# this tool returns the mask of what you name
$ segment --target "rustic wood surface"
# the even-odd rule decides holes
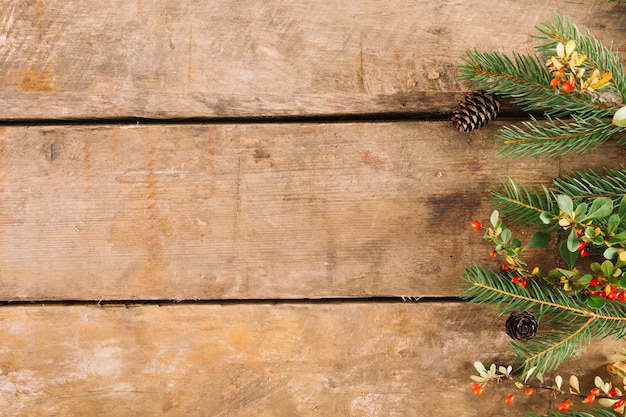
[[[530,184],[549,183],[554,177],[580,169],[580,156],[504,161],[493,156],[498,148],[491,136],[501,123],[469,135],[460,134],[447,122],[409,122],[401,123],[102,126],[5,127],[0,133],[0,176],[2,183],[0,234],[0,300],[228,299],[399,296],[455,296],[461,268],[475,261],[488,261],[488,246],[467,226],[474,217],[486,221],[490,212],[489,190],[499,188],[499,177],[507,175]],[[608,144],[586,157],[587,167],[618,166],[624,161],[624,149]]]
[[[541,412],[550,403],[543,394],[528,399],[510,384],[500,387],[489,385],[482,397],[476,398],[470,389],[473,360],[500,361],[507,342],[503,330],[504,319],[487,314],[483,307],[458,303],[399,303],[387,304],[339,303],[329,304],[292,304],[143,306],[139,307],[27,306],[0,309],[0,333],[4,339],[0,347],[0,406],[5,416],[122,416],[353,416],[518,416],[528,412]],[[582,378],[581,388],[591,389],[590,379],[606,362],[616,343],[595,343],[580,357],[571,359],[562,369],[565,379],[572,371]],[[502,399],[511,391],[519,394],[515,403],[506,407]]]
[[[511,407],[502,403],[511,386],[490,387],[479,399],[470,390],[473,360],[503,363],[508,349],[502,318],[482,307],[447,298],[456,296],[462,266],[475,261],[496,267],[478,233],[466,227],[471,218],[487,219],[489,193],[506,174],[532,184],[546,184],[559,175],[589,168],[620,167],[625,151],[611,143],[585,156],[504,161],[497,158],[493,135],[503,121],[468,135],[458,134],[446,120],[466,88],[455,81],[456,67],[467,49],[531,52],[533,27],[560,12],[620,51],[626,51],[626,9],[605,1],[501,1],[497,2],[336,0],[323,2],[301,0],[196,2],[151,0],[90,2],[0,0],[0,263],[0,414],[14,416],[495,416],[518,416],[542,411],[551,403],[543,396],[519,396]],[[620,342],[597,341],[562,365],[561,375],[578,374],[588,390]],[[550,250],[535,253],[536,262],[555,260]],[[400,302],[404,296],[420,302]]]
[[[537,24],[554,19],[554,11],[571,16],[579,24],[621,51],[626,51],[624,32],[626,14],[615,4],[604,1],[584,1],[505,0],[496,2],[339,0],[324,2],[305,0],[192,2],[155,0],[88,2],[3,0],[0,11],[0,100],[3,104],[0,116],[4,120],[146,117],[150,118],[239,117],[398,113],[449,113],[465,89],[455,81],[455,69],[466,50],[475,48],[487,51],[531,51],[536,42],[529,37]]]

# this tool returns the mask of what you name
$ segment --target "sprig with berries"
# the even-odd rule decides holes
[[[473,381],[471,388],[476,396],[482,396],[490,384],[512,384],[516,390],[506,395],[502,401],[507,405],[516,402],[520,396],[527,397],[539,395],[544,397],[552,407],[549,416],[561,416],[557,413],[568,412],[567,416],[578,415],[589,417],[589,410],[597,417],[626,415],[626,378],[623,379],[621,389],[610,381],[606,381],[600,376],[595,376],[593,388],[581,390],[579,378],[575,375],[571,375],[566,383],[561,375],[557,375],[553,378],[552,383],[548,383],[544,378],[531,379],[537,368],[531,368],[521,378],[517,378],[512,374],[513,367],[493,364],[489,367],[480,362],[475,362],[474,367],[478,374],[470,377]],[[597,408],[590,410],[590,406],[603,406],[605,410]],[[576,410],[580,410],[582,414],[576,414]],[[523,395],[518,394],[521,390]]]
[[[554,180],[558,187],[537,189],[505,179],[504,191],[493,194],[499,210],[493,210],[486,228],[477,220],[470,224],[472,229],[484,231],[483,239],[493,245],[489,256],[504,258],[501,270],[497,272],[476,264],[464,268],[465,287],[460,296],[471,301],[493,305],[503,314],[511,314],[506,324],[507,333],[513,338],[512,349],[520,364],[517,370],[523,373],[534,367],[536,376],[540,377],[557,368],[563,360],[588,344],[592,338],[626,337],[626,171],[607,170],[604,176],[591,171]],[[526,249],[542,249],[553,239],[560,240],[559,250],[564,260],[546,272],[524,259]],[[506,215],[522,225],[533,225],[538,229],[524,245],[502,221]]]
[[[458,69],[458,78],[474,90],[480,90],[492,95],[511,98],[511,102],[531,113],[530,120],[518,125],[506,126],[499,131],[497,138],[503,145],[499,154],[508,157],[561,155],[572,151],[582,152],[596,147],[615,136],[620,144],[626,145],[626,72],[617,53],[589,33],[583,33],[568,19],[557,15],[555,23],[546,23],[536,27],[538,34],[533,37],[541,42],[536,48],[536,54],[524,54],[513,52],[510,56],[502,53],[469,51]],[[536,118],[538,112],[543,118]]]
[[[529,273],[515,256],[502,267],[506,271],[512,270],[524,279],[537,277],[574,295],[592,308],[604,306],[606,300],[626,302],[626,169],[614,170],[606,169],[604,174],[599,174],[592,170],[556,179],[552,189],[543,186],[542,190],[516,182],[509,178],[503,179],[504,192],[494,192],[495,203],[502,214],[519,224],[530,225],[543,229],[534,235],[530,242],[537,242],[536,236],[542,236],[541,243],[547,243],[550,233],[560,240],[559,251],[565,265],[556,266],[544,275],[534,270]],[[583,257],[593,260],[585,271],[577,265]],[[487,232],[485,239],[491,241],[491,236]]]

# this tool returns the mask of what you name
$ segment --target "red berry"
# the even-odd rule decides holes
[[[566,411],[570,409],[571,403],[568,401],[563,401],[558,407],[558,411],[562,412]]]
[[[520,285],[524,288],[526,288],[527,284],[527,280],[525,279],[523,279],[519,281]]]
[[[561,86],[561,90],[565,92],[570,92],[574,91],[574,85],[568,80],[569,81],[565,81]]]
[[[587,246],[585,242],[583,241],[579,241],[577,248],[578,251],[580,251],[586,247]]]
[[[555,87],[559,85],[561,81],[561,78],[559,77],[555,77],[557,78],[553,78],[550,83],[550,86]]]
[[[472,389],[473,389],[475,395],[478,396],[482,395],[484,391],[484,387],[479,383],[477,382],[472,385]]]
[[[587,293],[591,296],[597,296],[599,293],[599,291],[590,291]]]
[[[606,292],[602,291],[600,291],[598,295],[602,298],[606,298]]]
[[[599,388],[595,387],[590,390],[590,393],[596,396],[599,395],[600,391]]]
[[[615,389],[611,389],[608,394],[610,395],[608,396],[614,396],[616,395],[616,391]]]
[[[580,256],[583,257],[587,257],[589,255],[589,251],[587,247],[585,247],[581,250],[580,251]]]
[[[578,237],[580,237],[582,234],[583,233],[582,230],[575,230],[575,235]]]
[[[494,249],[495,250],[491,250],[489,254],[491,258],[495,258],[497,254],[496,250]]]
[[[470,227],[474,230],[478,230],[482,229],[482,225],[481,222],[475,220],[470,222]]]
[[[618,298],[620,302],[626,302],[626,292],[622,291],[619,294]]]
[[[588,403],[586,404],[591,404],[595,401],[596,397],[596,395],[592,393],[591,393],[587,395],[587,396],[583,402]]]
[[[508,395],[505,399],[505,403],[507,404],[511,404],[513,402],[514,398],[514,394],[512,394]]]
[[[517,276],[515,276],[511,278],[511,282],[515,283],[519,282],[521,278]]]
[[[615,290],[614,290],[610,292],[607,297],[608,299],[613,301],[616,300],[619,295],[619,291]]]
[[[511,265],[507,263],[503,263],[505,264],[502,264],[501,268],[503,271],[507,271],[511,270]]]
[[[620,399],[614,404],[614,408],[617,409],[623,406],[626,402],[626,400],[622,399]]]
[[[530,387],[526,389],[525,394],[528,396],[532,395],[534,392],[534,388]]]
[[[598,286],[600,283],[598,278],[595,277],[591,279],[589,283],[590,286]]]

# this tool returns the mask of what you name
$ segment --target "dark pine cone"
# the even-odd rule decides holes
[[[533,315],[526,311],[521,312],[514,312],[506,319],[506,333],[513,339],[525,342],[531,339],[536,335],[538,327],[537,321]]]
[[[496,118],[498,112],[500,107],[499,101],[493,96],[481,91],[476,91],[468,94],[459,104],[452,117],[452,124],[461,132],[467,132],[478,129],[486,124],[490,121]]]

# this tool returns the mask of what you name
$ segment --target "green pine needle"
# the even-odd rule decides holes
[[[614,413],[612,410],[608,409],[595,408],[587,412],[577,411],[559,412],[552,410],[547,410],[547,414],[543,415],[532,414],[528,414],[527,417],[618,417],[618,414]]]
[[[513,103],[521,106],[527,112],[542,112],[547,119],[541,122],[531,116],[531,121],[525,122],[520,126],[509,126],[502,129],[498,136],[503,145],[499,155],[509,157],[562,155],[574,151],[582,153],[594,148],[615,137],[620,145],[626,145],[626,130],[610,123],[613,115],[626,101],[626,74],[620,56],[588,32],[583,35],[569,19],[557,15],[554,23],[545,23],[536,27],[539,33],[534,37],[542,42],[536,49],[538,55],[526,55],[513,52],[510,57],[504,54],[469,51],[458,68],[458,79],[467,83],[469,87],[489,93],[511,98]],[[550,86],[552,75],[545,64],[546,59],[556,55],[556,47],[559,42],[565,44],[569,39],[576,42],[578,52],[586,55],[586,59],[581,65],[587,77],[597,68],[601,73],[612,72],[612,80],[597,93],[576,91],[565,93]]]
[[[612,199],[614,212],[620,213],[622,209],[622,204],[626,203],[626,169],[618,170],[606,168],[604,174],[597,173],[593,170],[581,171],[574,175],[570,175],[555,179],[553,187],[549,188],[544,186],[540,189],[517,182],[510,178],[500,179],[503,187],[503,192],[493,192],[493,199],[502,216],[520,225],[535,225],[545,227],[538,216],[543,212],[549,212],[556,216],[560,213],[556,200],[557,195],[564,194],[579,202],[589,202],[598,197],[607,197]]]
[[[626,336],[626,306],[620,303],[607,302],[602,308],[591,309],[583,302],[559,289],[534,280],[529,281],[526,288],[512,283],[508,277],[473,264],[465,269],[464,279],[466,286],[459,296],[473,302],[497,306],[502,314],[516,311],[533,310],[542,327],[547,326],[550,330],[542,331],[531,341],[524,343],[512,342],[513,351],[521,362],[520,371],[525,374],[531,367],[537,366],[534,375],[543,375],[555,369],[578,349],[584,348],[593,337],[611,337],[620,338]]]
[[[542,24],[536,28],[541,34],[532,37],[544,41],[542,45],[536,47],[537,51],[541,52],[546,56],[554,55],[554,50],[559,42],[564,44],[569,40],[574,40],[579,51],[587,56],[586,62],[583,66],[589,70],[598,69],[603,72],[611,72],[613,75],[611,81],[613,82],[607,88],[621,97],[622,103],[626,103],[626,73],[623,68],[621,59],[617,52],[606,46],[588,31],[585,35],[581,34],[576,25],[572,23],[568,17],[563,17],[556,15],[554,24],[546,23]]]
[[[505,127],[499,131],[498,138],[503,145],[498,154],[507,157],[538,156],[553,156],[566,154],[575,151],[582,153],[588,150],[595,148],[608,140],[615,134],[620,132],[621,128],[596,118],[591,117],[585,118],[572,114],[570,120],[552,119],[548,114],[546,122],[539,122],[531,115],[531,122],[522,122],[523,128],[514,125]]]
[[[622,199],[626,194],[626,169],[620,170],[605,168],[605,174],[601,175],[593,170],[579,172],[574,176],[565,176],[555,179],[554,183],[559,193],[570,195],[573,199],[592,199],[598,197],[609,197],[613,200],[614,205],[619,205]]]
[[[504,193],[493,192],[493,197],[501,216],[518,224],[525,225],[542,225],[539,215],[543,212],[558,213],[558,206],[555,205],[556,199],[553,193],[543,185],[541,191],[534,187],[527,186],[516,182],[510,178],[502,178],[501,183],[504,189]]]

